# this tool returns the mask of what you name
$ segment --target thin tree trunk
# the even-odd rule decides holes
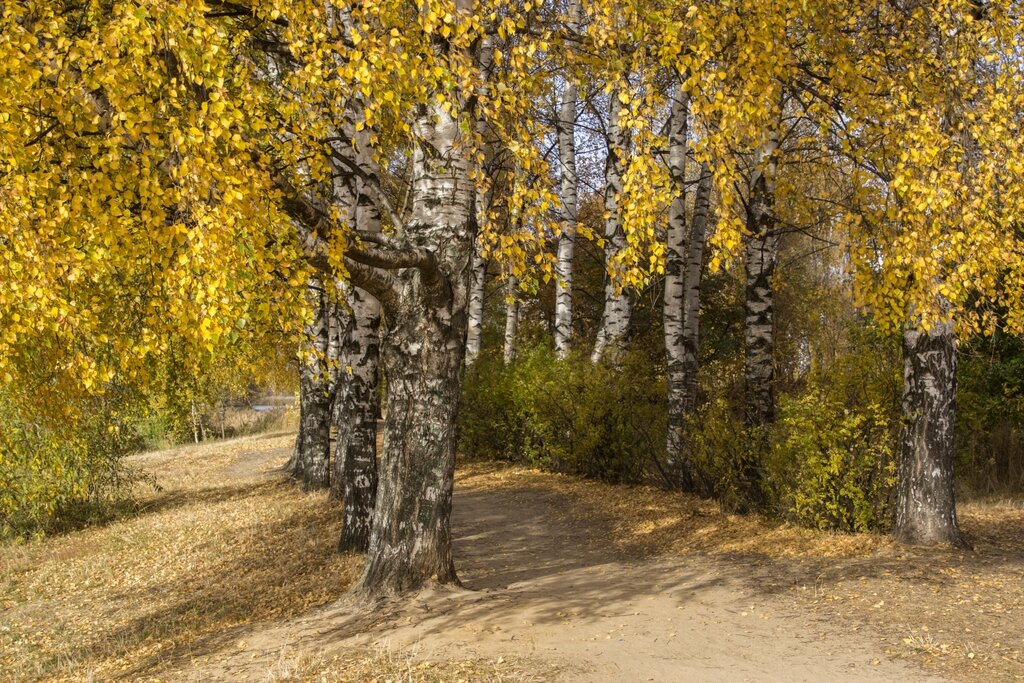
[[[955,335],[952,323],[944,322],[927,332],[907,328],[903,335],[904,366],[903,419],[898,469],[898,489],[894,535],[901,541],[914,544],[968,546],[959,528],[956,512],[954,489],[954,434],[957,356]]]
[[[486,119],[478,114],[476,122],[477,133],[483,144],[484,159],[479,170],[483,175],[491,171],[492,185],[488,187],[477,185],[475,189],[472,216],[475,220],[474,232],[477,239],[474,246],[469,302],[465,363],[467,367],[471,366],[478,357],[481,349],[488,264],[482,253],[483,246],[479,240],[481,227],[488,223],[493,195],[493,180],[494,142],[489,136],[489,129]],[[494,47],[492,36],[488,35],[482,39],[477,56],[477,60],[482,72],[488,75],[493,66]]]
[[[299,371],[300,401],[300,422],[296,445],[296,462],[291,475],[302,483],[304,490],[315,490],[329,487],[330,426],[333,399],[326,362],[329,353],[330,337],[329,323],[330,304],[318,278],[312,278],[308,288],[314,303],[315,317],[306,330],[306,341],[301,354]]]
[[[599,362],[608,352],[614,357],[621,353],[629,335],[633,308],[631,292],[622,287],[616,274],[619,269],[615,259],[626,246],[626,239],[620,221],[618,201],[623,188],[622,184],[623,164],[621,156],[625,146],[619,123],[622,105],[617,96],[617,91],[612,91],[610,98],[610,110],[608,130],[608,150],[605,172],[606,185],[605,192],[605,261],[607,269],[605,284],[605,302],[601,323],[591,358],[593,363]]]
[[[469,366],[473,364],[479,355],[481,347],[484,310],[487,263],[481,254],[479,248],[475,248],[473,257],[471,285],[468,316],[468,326],[466,348],[466,365]]]
[[[702,165],[696,193],[684,274],[683,358],[682,407],[687,414],[692,414],[696,407],[698,391],[701,289],[704,261],[704,254],[711,214],[711,197],[713,176],[708,165]]]
[[[772,139],[760,150],[751,182],[747,208],[747,235],[745,244],[744,353],[744,419],[747,427],[756,438],[764,439],[763,429],[772,423],[775,417],[774,378],[774,299],[773,280],[778,252],[778,237],[774,207],[774,180],[776,169],[776,143]],[[756,509],[764,506],[760,463],[752,457],[743,462],[739,495],[741,508]],[[751,449],[755,454],[761,451],[760,445]]]
[[[200,422],[197,409],[194,400],[190,404],[190,411],[194,441],[196,444],[200,443],[200,431],[199,426]]]
[[[700,285],[711,188],[711,174],[707,166],[702,166],[695,199],[692,221],[687,226],[685,180],[687,140],[688,96],[680,87],[673,101],[669,135],[669,166],[676,192],[670,211],[667,239],[664,308],[664,327],[667,362],[667,403],[668,411],[666,453],[666,471],[673,486],[686,490],[695,490],[696,477],[687,454],[685,433],[686,425],[696,406],[699,338]]]
[[[520,315],[520,305],[517,280],[510,274],[505,283],[506,293],[506,313],[503,354],[503,359],[506,366],[511,365],[517,358],[517,333]]]
[[[561,216],[564,231],[559,235],[557,251],[554,329],[554,343],[557,356],[562,359],[566,358],[570,350],[572,338],[572,294],[577,213],[578,209],[578,180],[576,166],[575,132],[577,116],[578,85],[567,74],[561,97],[557,129],[559,157],[561,172],[560,184]],[[578,30],[580,0],[569,0],[567,11],[570,31]]]
[[[388,309],[381,356],[388,387],[381,474],[366,564],[355,593],[371,598],[413,590],[431,581],[443,584],[458,583],[452,556],[450,524],[460,375],[464,362],[474,230],[473,223],[474,187],[470,177],[470,163],[458,142],[459,123],[440,106],[432,106],[416,118],[415,131],[420,142],[414,153],[413,215],[405,227],[408,234],[402,236],[433,254],[429,267],[403,269],[395,275],[402,292]]]

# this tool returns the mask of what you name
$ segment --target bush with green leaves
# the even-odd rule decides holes
[[[991,339],[977,340],[961,347],[958,377],[956,426],[955,430],[957,449],[956,473],[963,492],[978,496],[1005,495],[1024,491],[1024,340],[997,333]]]
[[[891,522],[891,494],[896,481],[896,433],[890,409],[878,403],[848,407],[815,387],[802,395],[782,398],[778,419],[771,433],[771,445],[765,465],[765,483],[774,500],[774,508],[803,525],[817,528],[862,532],[888,528]]]
[[[842,347],[824,364],[813,366],[777,396],[777,414],[775,423],[754,433],[744,427],[742,415],[742,384],[740,358],[730,357],[708,364],[702,376],[702,390],[713,398],[689,421],[690,456],[699,493],[718,499],[726,509],[744,509],[742,474],[751,463],[760,473],[766,513],[814,528],[848,531],[883,530],[891,524],[891,497],[895,483],[900,394],[899,351],[893,340],[871,329],[852,329]]]
[[[124,465],[123,458],[138,442],[133,426],[137,416],[133,399],[111,393],[90,399],[88,405],[76,406],[62,420],[46,419],[29,413],[9,396],[0,395],[0,538],[18,538],[71,528],[110,517],[128,501],[134,476]]]
[[[493,353],[484,353],[468,372],[464,384],[460,415],[460,452],[470,457],[511,460],[554,471],[571,473],[612,482],[639,482],[647,480],[663,447],[665,423],[665,381],[657,372],[658,365],[640,349],[623,355],[616,366],[604,363],[595,365],[580,354],[561,361],[545,344],[522,351],[517,361],[508,367]]]

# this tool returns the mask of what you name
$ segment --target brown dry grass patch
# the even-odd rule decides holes
[[[689,495],[646,486],[610,485],[577,477],[549,473],[501,463],[473,462],[459,471],[458,486],[468,489],[504,488],[530,486],[555,491],[571,499],[571,504],[564,507],[564,515],[573,521],[601,525],[601,544],[610,544],[626,557],[638,558],[698,552],[716,555],[759,555],[765,558],[808,558],[861,556],[893,545],[891,540],[881,535],[820,532],[754,515],[725,514],[716,502]]]
[[[556,675],[557,669],[538,666],[537,662],[518,658],[476,659],[433,661],[420,658],[413,654],[379,648],[374,650],[353,650],[340,654],[305,653],[288,655],[284,654],[268,669],[266,683],[414,683],[545,683]]]
[[[334,549],[341,524],[336,505],[327,505],[324,494],[303,495],[281,477],[262,477],[259,473],[284,462],[293,437],[284,435],[269,438],[261,437],[137,456],[135,463],[155,477],[162,490],[143,492],[139,514],[102,527],[89,529],[24,545],[0,548],[0,680],[77,680],[150,677],[186,663],[229,636],[234,627],[257,621],[283,619],[339,597],[355,577],[360,565],[356,558],[339,558]]]

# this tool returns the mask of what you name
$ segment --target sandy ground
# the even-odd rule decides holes
[[[615,486],[496,463],[465,463],[457,472],[454,520],[455,558],[465,589],[438,589],[370,608],[345,601],[345,591],[358,576],[363,558],[335,554],[341,511],[321,493],[303,493],[277,470],[290,454],[293,435],[284,432],[139,455],[132,459],[160,488],[144,487],[136,504],[108,523],[0,549],[0,682],[130,680],[361,683],[539,683],[550,681],[955,681],[969,683],[1024,680],[1024,508],[1012,501],[962,505],[962,520],[975,551],[907,548],[884,536],[818,532],[755,516],[725,515],[714,502],[648,487]]]
[[[239,629],[224,649],[196,654],[194,665],[175,674],[183,680],[265,680],[275,661],[312,652],[321,657],[358,647],[413,655],[419,661],[516,658],[531,662],[543,681],[940,681],[909,662],[888,659],[880,636],[861,624],[828,622],[806,602],[795,599],[790,588],[767,580],[754,566],[697,555],[637,561],[624,556],[602,538],[601,524],[572,523],[561,511],[567,502],[559,493],[527,485],[504,491],[457,488],[453,523],[456,559],[466,590],[430,590],[400,604],[382,604],[370,612],[341,601],[287,622]],[[249,463],[253,469],[264,468],[265,453]]]

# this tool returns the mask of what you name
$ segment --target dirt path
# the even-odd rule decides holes
[[[825,623],[784,588],[766,583],[757,568],[698,555],[641,561],[625,558],[602,541],[600,524],[574,524],[562,513],[567,502],[559,493],[524,485],[507,491],[457,489],[453,525],[459,571],[469,590],[424,593],[412,601],[358,616],[344,603],[310,612],[298,619],[269,628],[249,627],[237,634],[230,651],[215,653],[183,676],[190,680],[264,680],[273,663],[300,651],[324,656],[356,647],[399,653],[426,661],[480,658],[526,659],[539,669],[558,673],[541,675],[537,680],[598,681],[937,681],[909,663],[888,660],[878,637],[858,626]]]

